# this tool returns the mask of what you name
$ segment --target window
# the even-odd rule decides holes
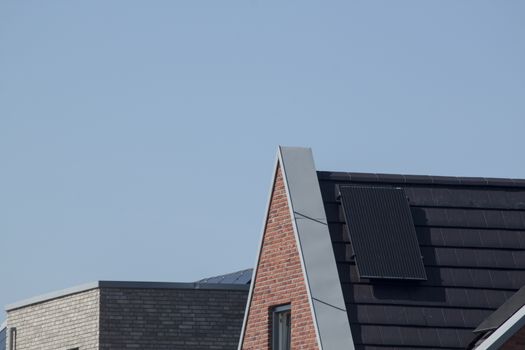
[[[16,350],[16,328],[14,327],[9,329],[9,350]]]
[[[272,350],[291,350],[291,308],[289,304],[275,307],[272,312]]]

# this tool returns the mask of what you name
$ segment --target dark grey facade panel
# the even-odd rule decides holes
[[[403,190],[398,188],[390,188],[355,186],[340,186],[341,200],[359,273],[362,278],[376,278],[422,280],[426,280],[426,275],[411,213]]]

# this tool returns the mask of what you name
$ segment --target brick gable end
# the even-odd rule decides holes
[[[291,336],[291,348],[295,350],[310,349],[318,349],[317,340],[304,277],[288,204],[285,186],[280,167],[278,167],[273,187],[269,210],[255,279],[252,297],[248,312],[248,316],[243,340],[242,349],[249,350],[271,349],[271,317],[270,313],[273,307],[284,304],[291,304],[292,323]]]

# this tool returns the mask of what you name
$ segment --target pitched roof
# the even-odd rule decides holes
[[[430,348],[465,349],[475,338],[474,329],[525,284],[525,180],[353,173],[337,172],[317,172],[318,178],[341,283],[353,339],[356,349],[415,348]],[[423,258],[428,280],[416,282],[360,279],[357,272],[350,239],[338,195],[338,185],[384,186],[401,187],[408,198]]]
[[[249,269],[241,270],[235,272],[217,276],[205,278],[198,281],[195,283],[206,284],[234,284],[249,285],[251,281],[252,277],[253,269]]]
[[[319,343],[325,349],[353,348],[366,350],[402,348],[407,349],[466,349],[477,338],[474,329],[488,317],[525,284],[525,180],[507,179],[330,172],[316,170],[311,150],[306,148],[280,147],[277,160],[282,169],[296,238],[303,262],[303,267]],[[340,186],[392,187],[403,191],[407,198],[412,221],[415,229],[427,279],[418,281],[383,279],[369,279],[359,276],[351,240],[339,196]],[[386,207],[378,202],[378,207]]]

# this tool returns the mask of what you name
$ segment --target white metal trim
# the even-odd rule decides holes
[[[519,330],[525,325],[525,306],[523,306],[499,327],[476,348],[476,350],[493,350],[498,349],[510,338]]]

